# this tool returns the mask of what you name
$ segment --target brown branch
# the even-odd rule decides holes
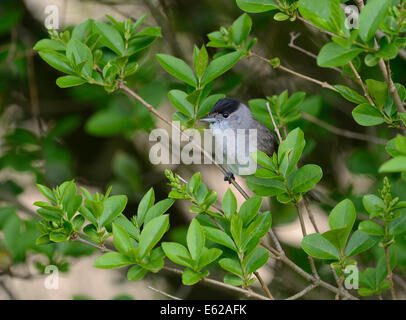
[[[256,270],[254,273],[254,274],[258,280],[260,282],[261,286],[269,299],[274,300],[276,299],[272,296],[272,295],[268,287],[265,283],[260,275]]]
[[[362,79],[352,62],[349,62],[349,65],[354,74],[356,78],[356,80],[361,87],[364,93],[365,98],[366,98],[371,105],[375,107],[375,104],[370,95]]]
[[[160,294],[170,298],[174,300],[184,300],[182,299],[177,297],[163,291],[155,288],[151,286],[147,286],[147,288]]]
[[[301,47],[296,45],[294,42],[300,35],[300,33],[290,32],[290,40],[288,44],[288,46],[303,53],[316,60],[317,60],[317,55],[313,53],[308,51]],[[334,70],[342,74],[342,70],[336,67],[330,67],[330,69]]]
[[[317,84],[322,87],[337,92],[339,91],[333,86],[327,82],[324,82],[313,78],[306,75],[302,74],[283,66],[284,65],[280,65],[274,68],[279,69],[294,75],[298,77],[311,82]],[[268,59],[257,54],[251,51],[249,56],[250,56],[254,57],[260,60],[266,62],[269,66],[270,64],[270,59]]]
[[[397,297],[396,292],[394,286],[393,280],[392,271],[390,264],[389,249],[390,246],[386,246],[385,249],[386,265],[387,263],[388,278],[389,282],[390,282],[392,299],[397,301]]]
[[[300,298],[305,295],[318,286],[319,285],[312,284],[310,285],[301,291],[294,295],[285,299],[286,300],[295,300]]]
[[[324,121],[312,116],[313,115],[307,114],[309,113],[302,112],[302,117],[307,120],[333,133],[337,135],[352,139],[360,140],[375,143],[375,144],[386,145],[387,141],[383,139],[377,137],[351,131],[344,129],[338,128],[331,125]]]

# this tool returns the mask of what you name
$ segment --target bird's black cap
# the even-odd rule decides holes
[[[226,112],[231,113],[237,110],[240,104],[240,102],[239,101],[232,98],[223,98],[218,101],[213,107],[210,112],[210,116],[212,114],[222,114]]]

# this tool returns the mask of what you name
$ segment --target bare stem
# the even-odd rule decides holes
[[[284,71],[311,82],[317,84],[322,87],[333,91],[338,92],[338,91],[335,87],[330,84],[326,82],[321,81],[308,76],[297,72],[281,65],[278,66],[274,68],[280,69]],[[270,65],[270,60],[259,55],[253,52],[250,52],[250,56],[254,57],[265,62]]]
[[[267,102],[266,105],[271,119],[274,126],[275,131],[279,139],[279,142],[282,143],[282,139],[283,140],[280,133],[278,126],[277,126],[273,116],[272,112],[270,108],[269,102]]]
[[[386,246],[385,249],[385,254],[387,266],[388,275],[388,279],[390,283],[391,289],[392,300],[397,300],[397,296],[395,290],[393,280],[392,270],[391,270],[389,254],[389,247],[391,246]]]
[[[294,300],[298,299],[302,297],[318,286],[319,285],[311,284],[301,291],[294,295],[285,299],[286,300]]]
[[[274,300],[275,300],[270,291],[268,287],[265,283],[260,275],[256,270],[254,273],[254,274],[260,283],[264,291],[269,299]]]
[[[307,120],[333,133],[337,135],[352,139],[360,140],[369,142],[382,145],[386,145],[387,141],[383,139],[365,134],[355,132],[348,130],[335,127],[324,121],[312,116],[313,115],[307,114],[309,113],[302,112],[302,117]]]

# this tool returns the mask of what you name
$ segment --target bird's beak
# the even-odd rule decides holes
[[[207,116],[207,117],[200,118],[199,121],[210,123],[214,123],[216,120],[215,118],[211,116]]]

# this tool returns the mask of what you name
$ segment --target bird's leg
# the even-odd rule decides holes
[[[233,182],[231,181],[236,179],[235,178],[232,172],[228,171],[224,176],[224,181],[228,181],[230,185]]]

